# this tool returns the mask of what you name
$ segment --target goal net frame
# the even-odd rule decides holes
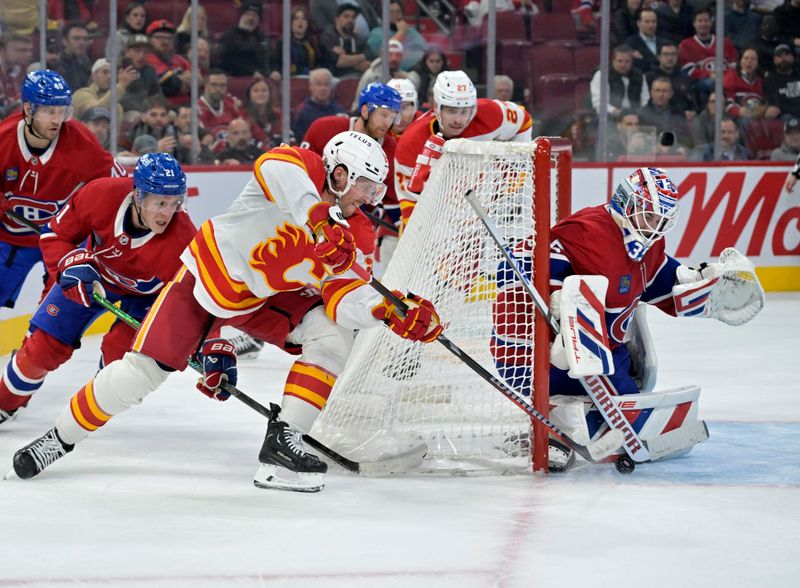
[[[529,398],[534,408],[547,417],[549,410],[549,325],[540,312],[519,310],[527,295],[511,292],[512,310],[495,310],[503,305],[498,294],[505,271],[496,264],[501,254],[463,195],[472,188],[506,225],[509,239],[518,245],[533,242],[529,256],[534,286],[549,304],[549,255],[550,225],[571,213],[572,144],[564,138],[541,137],[530,143],[482,142],[457,139],[446,142],[443,157],[436,165],[383,279],[387,286],[431,298],[440,310],[448,337],[472,357],[480,357],[480,364],[503,380],[490,349],[501,336],[498,316],[525,341],[524,362],[533,369],[524,380],[514,380],[513,387]],[[506,455],[513,458],[515,470],[526,462],[536,471],[547,471],[548,430],[500,394],[456,358],[451,356],[437,343],[412,343],[384,331],[373,329],[360,333],[350,357],[312,434],[352,459],[367,461],[405,450],[414,441],[428,443],[433,462],[452,460],[443,468],[471,472],[475,463],[487,464],[483,469],[506,468]]]

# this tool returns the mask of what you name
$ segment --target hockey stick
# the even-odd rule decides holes
[[[622,442],[621,435],[606,434],[595,442],[589,445],[582,445],[571,438],[545,416],[528,404],[527,400],[518,392],[511,388],[494,376],[474,359],[444,335],[440,334],[436,340],[489,384],[513,402],[531,417],[539,421],[556,435],[567,445],[583,458],[591,462],[599,462],[616,450]],[[408,310],[408,306],[382,283],[356,262],[351,268],[359,277],[387,299],[404,315]]]
[[[364,215],[368,217],[371,222],[378,227],[383,227],[391,231],[395,234],[399,234],[399,230],[394,224],[387,221],[380,217],[368,212],[362,211]]]
[[[586,376],[579,379],[582,385],[610,428],[622,431],[624,438],[623,447],[632,462],[626,463],[623,456],[617,460],[617,468],[622,472],[626,473],[633,470],[633,462],[645,462],[652,461],[686,448],[672,449],[676,446],[674,439],[659,441],[651,440],[660,445],[656,455],[651,455],[647,442],[641,439],[627,419],[618,408],[614,397],[613,386],[605,376]],[[472,189],[464,196],[480,219],[514,273],[519,279],[527,292],[533,300],[536,307],[547,319],[548,323],[555,334],[559,334],[559,326],[535,288],[511,254],[510,248],[500,235],[497,227],[478,201]],[[704,430],[707,439],[707,430],[703,422],[702,427],[703,431],[697,431],[686,437],[686,441],[701,437]]]
[[[31,221],[21,216],[17,213],[12,210],[6,210],[4,214],[10,218],[23,225],[24,225],[36,233],[41,235],[41,227],[37,225]]]
[[[369,476],[383,476],[405,471],[419,464],[427,451],[427,446],[421,445],[400,454],[373,462],[355,462],[343,456],[309,435],[303,434],[303,441],[343,468],[353,473]],[[263,416],[268,419],[272,418],[274,412],[228,382],[224,382],[221,387],[232,396]],[[140,325],[139,321],[125,312],[102,296],[97,292],[93,292],[93,299],[132,328],[138,329]],[[193,359],[189,358],[189,366],[197,372],[203,375],[203,367]]]

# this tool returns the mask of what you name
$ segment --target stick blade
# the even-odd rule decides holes
[[[359,462],[359,474],[366,477],[383,477],[406,472],[420,465],[425,456],[428,452],[428,446],[423,443],[412,448],[402,453],[375,461],[371,462]]]

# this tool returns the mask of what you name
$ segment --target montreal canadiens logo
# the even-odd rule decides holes
[[[621,344],[625,334],[630,324],[634,312],[638,303],[639,298],[637,297],[632,304],[623,310],[613,321],[610,327],[609,332],[610,337]]]
[[[50,315],[55,317],[56,316],[57,316],[59,312],[59,307],[54,304],[48,304],[46,308],[46,312]]]

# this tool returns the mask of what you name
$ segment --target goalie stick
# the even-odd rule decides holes
[[[373,462],[355,462],[345,457],[309,435],[303,434],[303,441],[346,470],[361,475],[378,477],[403,472],[421,463],[428,448],[423,444],[412,448],[400,454]],[[225,381],[221,387],[232,396],[269,420],[272,416],[274,411],[266,407],[236,387]],[[139,329],[140,322],[120,309],[98,293],[94,291],[93,299],[132,328]],[[189,366],[199,373],[203,374],[203,367],[190,357]]]
[[[596,463],[602,461],[617,449],[623,441],[621,433],[615,435],[613,430],[590,445],[582,445],[571,438],[556,425],[541,413],[528,404],[525,398],[518,392],[495,377],[474,359],[444,335],[440,334],[436,340],[489,384],[509,399],[530,416],[544,425],[579,455],[588,461]],[[407,305],[381,282],[375,278],[365,269],[356,262],[351,268],[359,277],[387,299],[392,302],[403,315],[408,311]]]
[[[613,387],[608,379],[602,376],[584,376],[578,379],[587,393],[611,429],[620,431],[624,437],[622,445],[630,459],[636,462],[644,462],[650,459],[646,442],[640,439],[633,427],[617,407],[613,395]],[[518,265],[511,253],[508,245],[500,235],[496,226],[477,199],[473,190],[469,189],[465,194],[465,198],[481,221],[514,273],[520,281],[536,307],[546,318],[551,330],[557,335],[560,331],[560,327],[539,293]],[[621,462],[618,467],[627,467]]]

